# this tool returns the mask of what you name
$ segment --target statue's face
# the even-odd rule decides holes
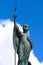
[[[28,25],[26,23],[23,27],[23,31],[26,32],[28,31]]]

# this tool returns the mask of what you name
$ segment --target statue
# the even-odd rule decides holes
[[[28,61],[29,57],[32,47],[32,43],[27,33],[28,31],[28,25],[26,23],[23,27],[23,34],[19,29],[19,28],[16,23],[15,21],[16,17],[16,15],[14,16],[15,20],[14,18],[14,24],[13,37],[13,41],[14,49],[18,55],[18,65],[31,65]]]

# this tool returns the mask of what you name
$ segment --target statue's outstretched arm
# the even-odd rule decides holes
[[[19,28],[17,24],[15,22],[14,27],[14,31],[17,37],[20,38],[22,35],[22,33]]]

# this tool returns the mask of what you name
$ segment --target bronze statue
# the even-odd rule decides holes
[[[32,48],[32,43],[27,33],[28,33],[28,25],[26,23],[23,27],[23,34],[19,29],[19,28],[16,23],[16,15],[14,16],[15,20],[14,18],[14,24],[13,37],[13,41],[14,49],[18,55],[18,65],[29,65],[28,58],[29,60],[29,56]]]

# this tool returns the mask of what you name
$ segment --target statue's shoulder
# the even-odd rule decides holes
[[[23,34],[23,35],[26,39],[28,36],[28,34],[24,33]]]

